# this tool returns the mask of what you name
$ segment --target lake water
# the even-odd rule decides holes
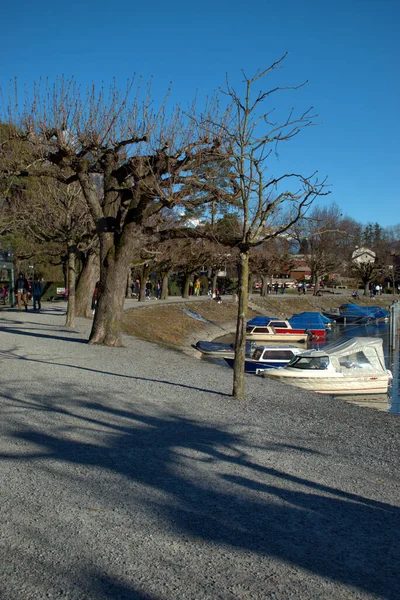
[[[389,392],[387,396],[378,395],[354,396],[341,396],[342,399],[360,405],[387,411],[396,414],[400,414],[400,339],[398,333],[396,340],[396,349],[391,351],[389,343],[389,323],[381,323],[379,324],[359,326],[351,325],[336,325],[329,331],[325,342],[310,342],[307,347],[321,348],[326,344],[337,340],[341,338],[346,339],[354,337],[379,337],[383,339],[386,367],[392,371],[393,379],[389,387]],[[234,342],[234,336],[225,336],[214,341],[229,343]],[[211,360],[229,368],[223,360],[213,359]]]

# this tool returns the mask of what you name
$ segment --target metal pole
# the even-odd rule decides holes
[[[399,315],[399,308],[400,306],[398,302],[394,302],[389,308],[390,320],[389,334],[390,340],[390,346],[393,351],[396,347],[396,340],[397,322]]]
[[[11,307],[15,306],[14,305],[14,286],[15,278],[13,265],[10,270],[9,285],[9,302]]]

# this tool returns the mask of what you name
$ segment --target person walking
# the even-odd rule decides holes
[[[4,284],[1,288],[1,294],[0,296],[3,304],[6,305],[6,304],[8,297],[8,290]]]
[[[91,309],[93,315],[95,312],[98,300],[98,296],[100,281],[97,281],[93,292],[91,304]]]
[[[200,285],[201,287],[200,279],[196,279],[194,283],[194,294],[197,296],[201,295],[200,294]]]
[[[40,311],[41,309],[41,298],[43,294],[43,284],[39,277],[36,277],[32,285],[33,310],[36,311]]]
[[[27,295],[29,291],[29,285],[27,280],[22,273],[20,273],[15,283],[16,294],[17,298],[18,310],[21,311],[22,309],[22,302],[25,307],[25,311],[28,311]]]
[[[151,281],[148,279],[145,284],[145,296],[147,300],[150,300],[151,293],[152,287]]]

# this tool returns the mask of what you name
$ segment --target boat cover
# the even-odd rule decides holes
[[[313,311],[309,311],[293,315],[288,321],[294,329],[326,329],[326,326],[331,323],[330,319],[322,315],[321,313]]]
[[[198,350],[202,352],[208,353],[225,352],[234,353],[234,344],[228,344],[216,342],[204,341],[198,341],[195,345]]]
[[[218,353],[222,354],[226,353],[229,354],[234,354],[235,346],[233,343],[229,344],[225,343],[210,341],[203,341],[199,340],[201,341],[196,342],[195,347],[201,352],[207,354]],[[249,356],[254,346],[253,342],[246,342],[246,348],[245,352]]]
[[[279,320],[275,317],[261,316],[257,316],[247,322],[247,325],[252,326],[267,326],[270,321],[273,320]]]
[[[352,303],[348,303],[346,304],[342,304],[339,309],[343,316],[355,317],[364,318],[377,319],[388,318],[390,312],[378,306],[362,306]]]
[[[327,324],[332,322],[329,318],[323,316],[320,312],[310,311],[293,315],[288,321],[293,329],[325,329]],[[281,321],[285,319],[265,316],[257,316],[247,322],[247,325],[252,326],[267,326],[270,321]]]
[[[383,342],[382,338],[370,337],[355,337],[350,339],[338,341],[325,346],[324,348],[318,351],[306,351],[303,355],[311,354],[316,352],[321,355],[328,354],[333,359],[343,359],[346,357],[353,363],[360,363],[352,365],[355,369],[358,366],[366,367],[365,363],[363,359],[363,355],[367,358],[372,368],[378,371],[386,371],[383,350]]]

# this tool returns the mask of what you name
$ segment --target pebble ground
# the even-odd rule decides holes
[[[65,329],[64,306],[48,304],[41,313],[1,310],[0,319],[1,418],[0,423],[0,599],[5,600],[217,600],[321,600],[378,599],[396,600],[400,598],[399,416],[351,405],[248,375],[246,403],[231,399],[232,371],[134,338],[124,338],[125,348],[94,347],[87,344],[90,322],[78,319],[76,330]]]

